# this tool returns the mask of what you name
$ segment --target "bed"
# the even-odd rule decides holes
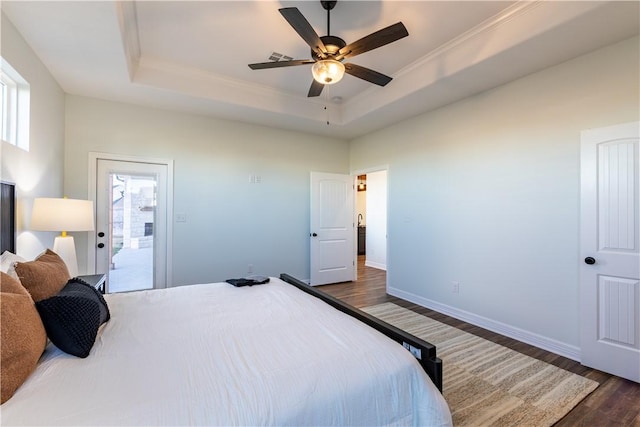
[[[81,358],[67,354],[49,341],[34,371],[0,408],[1,425],[427,425],[440,426],[451,425],[451,415],[441,393],[442,367],[432,345],[378,320],[283,273],[263,285],[239,288],[223,282],[184,286],[165,289],[105,295],[111,318],[100,327],[88,357]]]

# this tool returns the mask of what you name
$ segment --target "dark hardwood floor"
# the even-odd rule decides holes
[[[568,414],[555,425],[560,426],[640,426],[640,384],[633,382],[582,366],[577,362],[555,354],[481,328],[386,294],[386,272],[384,271],[364,266],[364,256],[359,256],[358,265],[358,281],[321,286],[320,289],[350,304],[359,308],[387,302],[391,302],[421,314],[517,351],[596,381],[601,385],[597,389],[580,403]]]

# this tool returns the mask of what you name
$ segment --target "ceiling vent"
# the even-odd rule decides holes
[[[293,57],[288,56],[275,52],[274,52],[269,56],[268,60],[271,61],[277,62],[280,61],[289,61],[293,60]]]

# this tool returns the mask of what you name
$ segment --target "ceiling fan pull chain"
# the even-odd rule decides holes
[[[331,86],[327,86],[325,93],[324,91],[325,103],[324,108],[326,115],[326,123],[328,127],[330,124],[330,109],[328,108],[331,104],[330,103],[331,95],[330,97],[331,90]]]

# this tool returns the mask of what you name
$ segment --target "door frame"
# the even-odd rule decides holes
[[[352,170],[351,173],[353,180],[355,189],[357,185],[357,179],[358,175],[365,175],[371,173],[385,171],[387,172],[387,180],[386,184],[387,188],[386,207],[386,225],[387,229],[385,242],[386,246],[386,271],[385,279],[386,277],[385,290],[388,291],[389,283],[390,283],[389,278],[390,265],[389,258],[389,241],[388,237],[389,225],[389,175],[390,169],[388,164],[384,164],[367,168]],[[357,213],[355,208],[357,205],[357,191],[354,190],[354,224],[357,224]],[[357,280],[358,274],[357,251],[357,245],[354,245],[355,259],[356,260],[355,267],[355,280]],[[357,242],[357,227],[354,227],[354,242]]]
[[[88,199],[96,203],[97,195],[97,164],[99,160],[119,161],[163,165],[167,167],[167,185],[166,192],[167,196],[166,211],[167,224],[166,235],[166,259],[165,263],[166,287],[173,287],[172,267],[173,229],[173,198],[174,176],[174,161],[170,159],[164,159],[126,155],[98,152],[88,152]],[[96,237],[96,233],[89,233],[87,244],[87,249],[88,271],[95,273],[96,263],[95,257]],[[98,212],[94,212],[94,223],[96,214]]]

